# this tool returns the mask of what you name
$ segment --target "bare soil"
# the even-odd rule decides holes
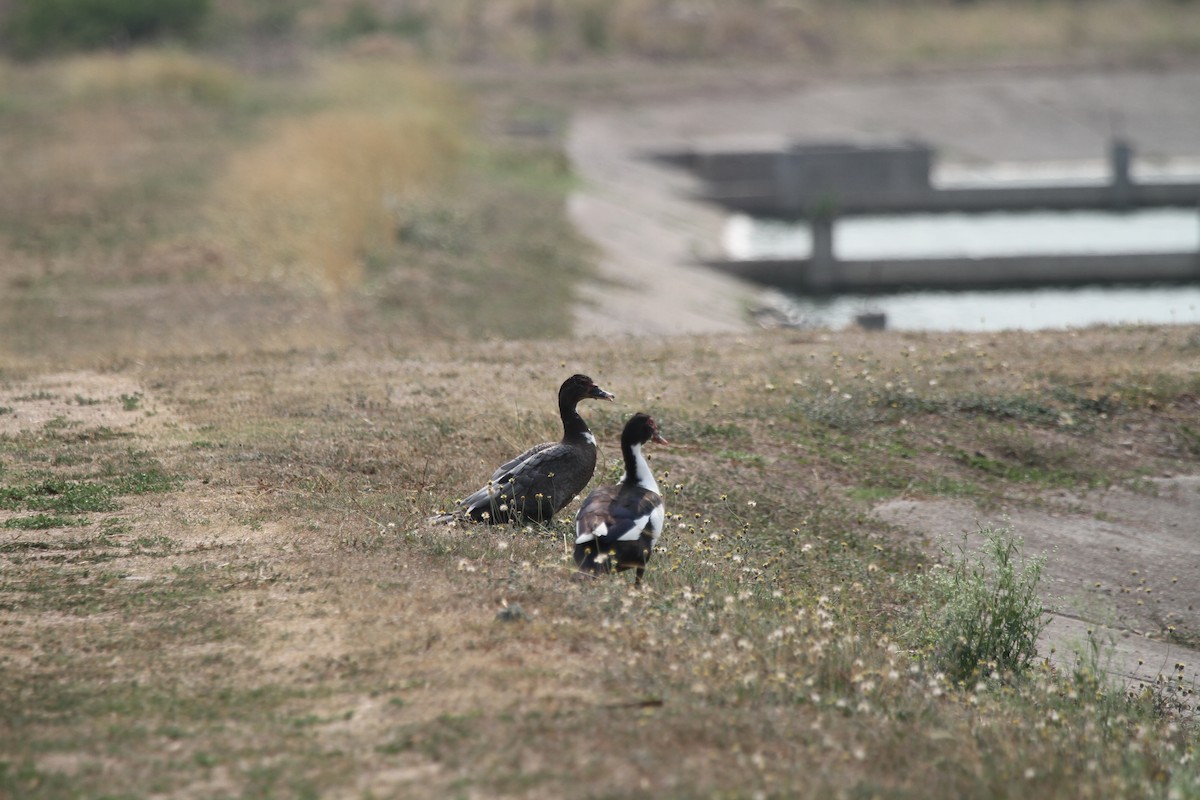
[[[874,513],[910,537],[955,551],[965,536],[986,527],[1010,527],[1024,539],[1027,555],[1044,554],[1048,560],[1043,579],[1043,599],[1054,616],[1043,637],[1043,654],[1067,661],[1087,642],[1089,629],[1102,645],[1106,668],[1127,681],[1150,681],[1176,673],[1175,664],[1184,663],[1187,681],[1200,681],[1200,651],[1162,639],[1159,632],[1172,625],[1194,625],[1200,617],[1200,582],[1196,578],[1200,530],[1200,476],[1153,478],[1142,492],[1117,489],[1078,496],[1058,493],[1046,498],[1047,510],[1015,509],[984,512],[965,502],[895,500],[879,504]]]

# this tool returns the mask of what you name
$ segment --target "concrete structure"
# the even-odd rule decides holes
[[[1125,210],[1140,208],[1193,206],[1200,202],[1200,184],[1162,182],[1063,186],[932,189],[924,192],[880,194],[865,196],[853,196],[831,192],[826,195],[825,206],[835,208],[839,214],[876,214],[1017,211],[1040,210]],[[730,210],[758,217],[791,219],[808,217],[809,209],[790,200],[745,187],[729,187],[706,194],[703,199],[720,204]]]
[[[893,206],[931,191],[932,148],[916,142],[860,142],[844,143],[759,143],[702,145],[692,150],[658,155],[660,159],[695,172],[708,186],[704,198],[739,211],[767,216],[810,216],[824,212],[840,213],[881,201]]]
[[[917,142],[838,144],[799,144],[719,147],[703,146],[687,151],[658,155],[660,159],[694,171],[706,183],[701,198],[736,212],[757,216],[789,219],[806,218],[823,213],[842,214],[938,212],[975,212],[1033,210],[1103,210],[1174,206],[1196,206],[1200,201],[1200,182],[1135,182],[1130,175],[1134,149],[1125,141],[1114,141],[1110,150],[1111,179],[1106,183],[1073,185],[963,188],[936,188],[930,183],[933,149]]]
[[[1110,178],[1108,183],[981,188],[935,188],[931,181],[933,148],[914,142],[828,144],[760,143],[753,145],[725,143],[657,156],[694,172],[705,182],[704,198],[735,211],[759,217],[808,218],[812,229],[812,253],[809,258],[707,261],[724,272],[796,293],[885,292],[907,289],[975,289],[1107,283],[1200,282],[1200,252],[1165,253],[1008,256],[1004,257],[838,260],[833,247],[833,227],[839,215],[874,213],[1027,211],[1032,210],[1125,210],[1142,207],[1200,207],[1200,182],[1135,182],[1132,177],[1133,147],[1118,139],[1110,147]]]
[[[980,289],[1097,284],[1168,282],[1185,283],[1200,281],[1200,252],[1182,253],[1104,254],[967,258],[938,258],[834,261],[830,264],[806,259],[761,259],[706,262],[710,266],[736,276],[798,294],[817,295],[836,293],[890,292],[919,289]]]

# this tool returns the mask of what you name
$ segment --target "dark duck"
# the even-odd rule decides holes
[[[665,514],[661,492],[642,450],[646,442],[667,443],[660,434],[653,417],[639,412],[629,419],[622,432],[621,443],[625,472],[618,484],[602,486],[592,491],[583,502],[576,516],[575,562],[581,574],[596,575],[605,572],[636,569],[636,584],[640,584],[646,566],[662,530]]]
[[[542,443],[530,448],[497,468],[485,486],[462,500],[452,512],[435,517],[433,521],[446,522],[458,519],[495,524],[530,521],[546,522],[578,495],[593,477],[597,456],[596,440],[577,410],[577,404],[584,399],[614,400],[614,396],[601,388],[588,376],[577,373],[566,380],[559,389],[558,404],[564,433],[560,441]]]

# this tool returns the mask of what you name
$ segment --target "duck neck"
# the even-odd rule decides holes
[[[657,494],[662,494],[650,467],[643,453],[641,444],[632,444],[623,443],[622,447],[625,466],[625,474],[622,480],[628,484],[633,484]]]
[[[563,424],[563,439],[568,440],[581,438],[586,439],[590,438],[590,430],[587,424],[578,412],[575,403],[561,398],[559,402],[561,420]]]

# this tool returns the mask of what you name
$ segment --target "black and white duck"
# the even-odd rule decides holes
[[[665,515],[662,494],[642,450],[647,441],[668,444],[660,434],[653,418],[643,413],[636,413],[626,424],[620,438],[625,471],[618,484],[598,487],[587,496],[576,515],[576,534],[574,560],[581,573],[594,574],[616,570],[636,569],[636,583],[640,584],[647,563],[662,531]]]
[[[558,404],[563,426],[561,441],[540,443],[501,465],[493,474],[486,485],[461,501],[452,512],[435,517],[433,521],[442,522],[463,519],[498,524],[514,521],[548,521],[584,489],[593,476],[597,457],[596,440],[575,406],[583,399],[614,400],[614,396],[601,388],[588,376],[577,373],[566,380],[559,389]]]

